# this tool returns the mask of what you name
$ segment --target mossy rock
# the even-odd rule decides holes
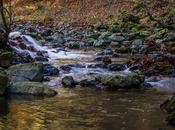
[[[85,41],[86,45],[89,46],[93,46],[93,44],[95,40],[96,39],[90,38],[86,38]]]
[[[7,87],[7,92],[10,93],[21,95],[30,95],[45,96],[54,96],[58,93],[54,90],[53,90],[46,85],[43,84],[39,82],[30,82],[27,81],[23,82],[16,82]]]
[[[10,52],[2,52],[0,55],[0,66],[3,67],[9,67],[11,63],[13,54]]]
[[[43,80],[44,75],[44,71],[43,64],[41,63],[25,63],[27,64],[22,64],[14,65],[10,67],[9,68],[7,72],[8,72],[11,82],[24,81],[34,81],[39,82]]]
[[[133,72],[129,74],[124,75],[112,76],[102,77],[101,80],[102,84],[109,86],[106,88],[108,89],[128,89],[137,88],[137,89],[141,88],[141,86],[145,79],[145,76],[139,71],[135,71],[137,72]]]
[[[0,96],[4,95],[6,87],[7,87],[8,81],[8,76],[4,69],[2,68],[0,68]]]
[[[63,87],[68,88],[74,88],[76,84],[72,76],[66,76],[62,79],[62,83]]]

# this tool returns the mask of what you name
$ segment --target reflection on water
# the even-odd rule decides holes
[[[147,92],[143,93],[137,92],[107,92],[101,91],[85,88],[77,88],[73,90],[65,89],[61,88],[59,91],[60,93],[56,97],[43,99],[38,99],[28,98],[28,99],[21,97],[20,101],[18,96],[11,99],[7,101],[3,100],[1,103],[0,113],[4,113],[5,110],[9,110],[9,112],[5,112],[6,116],[1,114],[0,121],[0,130],[157,130],[160,128],[166,128],[166,130],[173,130],[171,127],[167,126],[164,120],[167,115],[160,111],[159,105],[168,95],[160,93],[154,92]],[[8,104],[8,106],[4,104]]]

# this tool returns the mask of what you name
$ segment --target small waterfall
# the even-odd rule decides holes
[[[13,51],[17,53],[18,54],[24,55],[28,55],[32,57],[34,59],[39,56],[42,55],[43,57],[47,57],[48,56],[47,52],[44,48],[37,44],[37,41],[32,38],[32,37],[27,35],[23,35],[19,32],[11,32],[9,35],[9,44]],[[40,55],[38,54],[39,52],[40,54]]]

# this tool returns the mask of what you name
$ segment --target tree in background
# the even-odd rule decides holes
[[[6,1],[2,0],[0,0],[0,49],[3,49],[7,47],[8,37],[9,34],[11,30],[12,20],[12,4],[11,0]]]

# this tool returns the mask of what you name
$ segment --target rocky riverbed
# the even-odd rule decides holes
[[[0,95],[6,94],[12,101],[9,114],[13,114],[13,105],[19,104],[21,100],[16,100],[16,97],[20,99],[27,98],[23,95],[30,95],[27,103],[29,106],[36,97],[30,99],[31,95],[38,96],[44,100],[34,100],[34,105],[36,108],[46,105],[46,110],[42,110],[45,115],[48,112],[59,113],[58,110],[69,114],[63,120],[73,124],[71,126],[76,128],[78,124],[74,123],[76,120],[82,124],[81,128],[90,129],[101,129],[103,125],[107,124],[112,129],[140,129],[136,126],[131,126],[132,123],[137,124],[137,122],[127,123],[129,115],[142,114],[142,118],[143,130],[159,128],[162,129],[170,129],[164,122],[165,116],[159,110],[159,106],[174,90],[175,58],[174,48],[175,32],[170,30],[158,29],[153,34],[148,31],[137,31],[125,30],[117,24],[109,26],[104,24],[98,24],[94,26],[80,27],[76,27],[62,23],[52,24],[47,25],[26,23],[24,24],[19,24],[13,27],[14,32],[10,33],[9,38],[9,42],[10,52],[1,52],[0,57],[0,66],[4,68],[0,68]],[[84,113],[88,112],[88,108],[94,107],[95,103],[100,110],[98,113],[103,120],[99,126],[95,120],[99,121],[95,115],[96,110],[92,110],[92,114],[84,114],[78,118],[71,114],[71,109],[76,107]],[[53,121],[48,119],[54,117],[56,122],[63,123],[61,129],[68,129],[64,124],[59,117],[55,117],[54,113],[52,117],[41,116],[41,118],[47,118],[42,120]],[[58,127],[55,123],[52,127],[49,122],[44,127],[54,129]],[[122,113],[123,118],[121,123],[117,118]],[[87,120],[83,123],[80,119],[87,115]],[[152,122],[157,119],[159,123],[154,125],[148,122]],[[58,92],[58,96],[49,99],[42,98],[45,97],[55,96]],[[26,107],[24,99],[20,107]],[[34,119],[38,120],[38,116],[33,118],[26,118],[26,120]],[[1,118],[2,128],[6,125]],[[4,117],[10,119],[7,111]],[[16,123],[10,120],[10,126]],[[2,102],[9,102],[9,100],[2,99]],[[75,104],[69,103],[65,106],[66,102],[75,102]],[[74,110],[73,114],[79,113],[79,111]],[[35,125],[43,125],[40,121]],[[115,126],[112,122],[117,123],[119,126]],[[89,122],[91,116],[94,121]],[[117,109],[118,103],[122,105]],[[51,103],[56,103],[52,108]],[[136,122],[139,118],[141,117],[136,116]],[[27,115],[31,111],[27,109]],[[89,95],[93,99],[88,99]],[[87,105],[82,103],[87,101]],[[109,101],[110,106],[106,105]],[[58,102],[61,102],[62,108]],[[117,110],[110,109],[113,107]],[[28,129],[27,125],[24,129]],[[80,104],[77,103],[80,99]],[[137,106],[138,103],[142,106]],[[109,119],[111,122],[106,121]],[[116,101],[114,99],[118,98]],[[61,109],[56,109],[58,107]],[[152,116],[147,116],[152,114]]]

